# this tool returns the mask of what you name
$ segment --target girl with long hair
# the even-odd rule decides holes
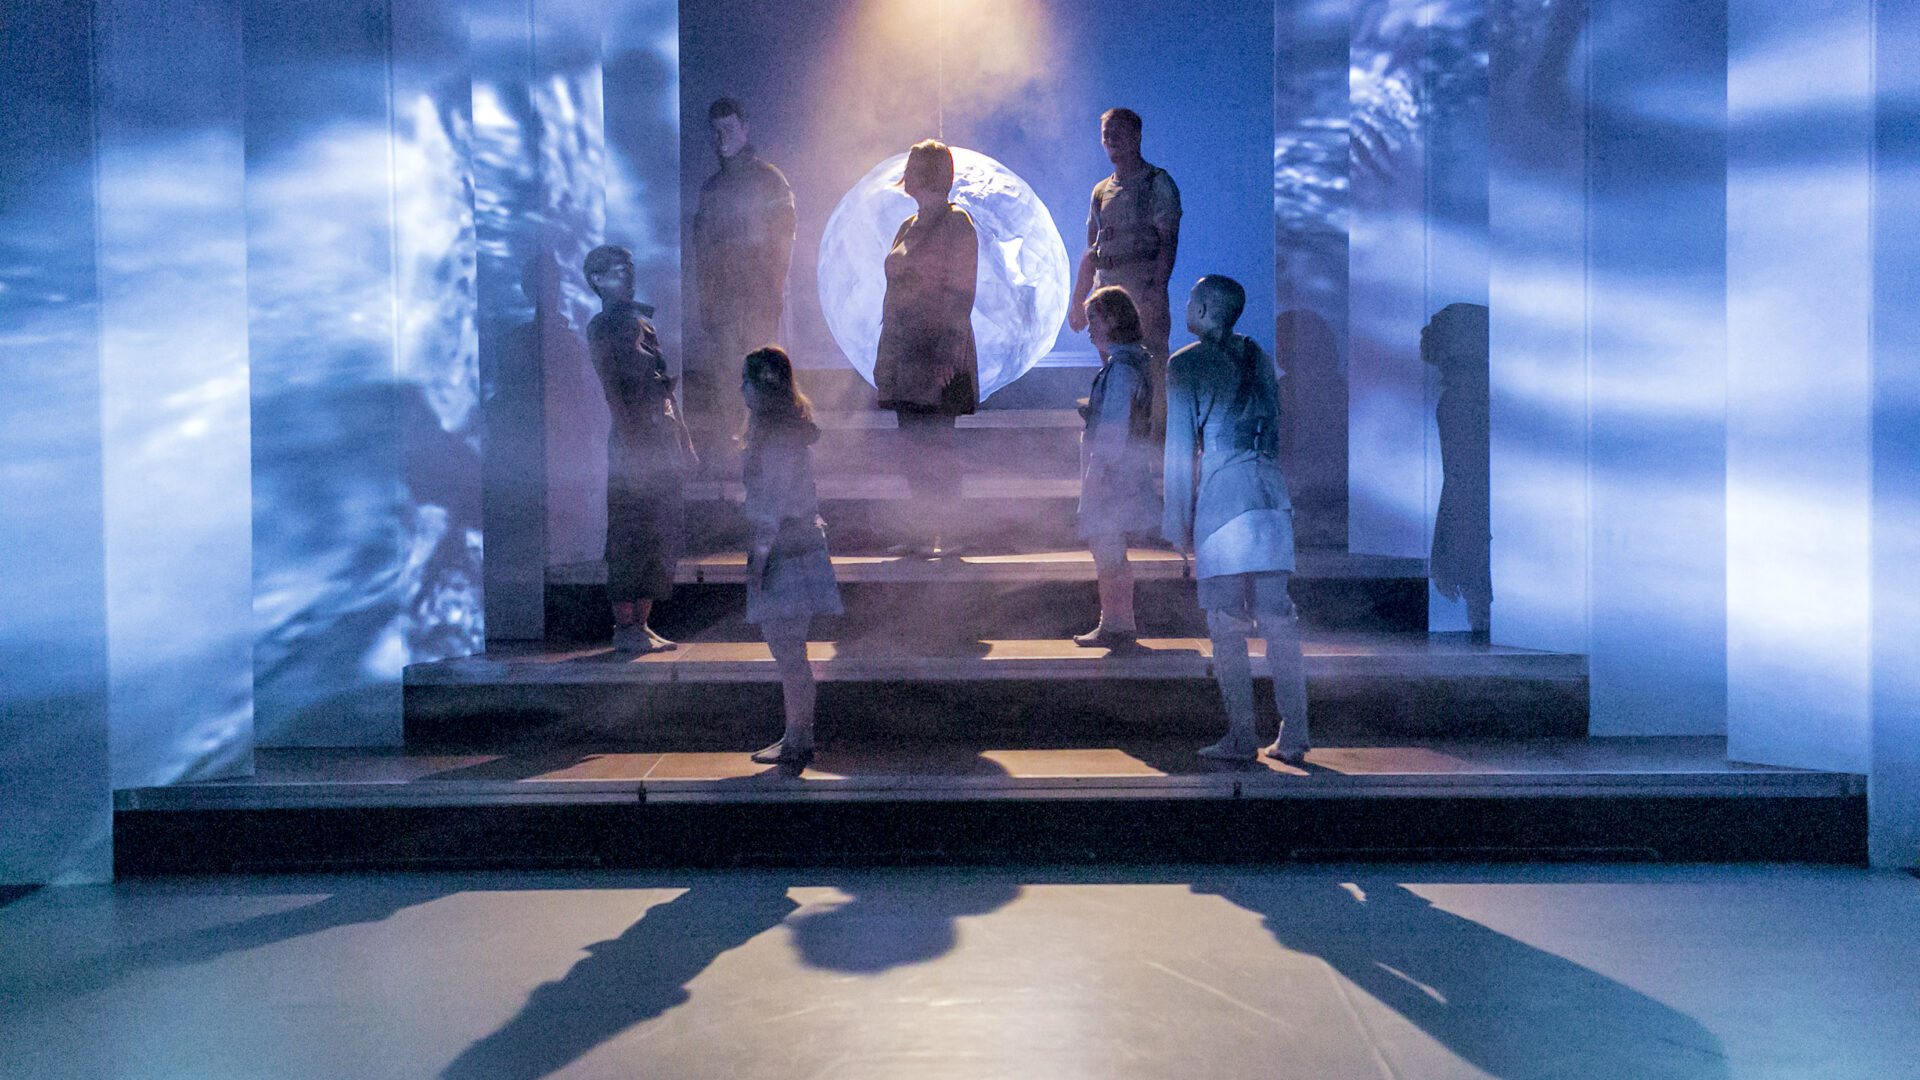
[[[751,529],[747,582],[747,620],[759,625],[781,677],[785,722],[782,738],[751,756],[755,762],[800,768],[813,758],[816,688],[806,651],[806,635],[813,615],[841,615],[842,611],[819,508],[809,449],[819,437],[808,400],[795,385],[790,357],[779,347],[769,346],[746,355],[741,386],[749,416],[742,436],[743,450],[744,513]]]

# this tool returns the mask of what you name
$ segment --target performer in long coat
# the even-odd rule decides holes
[[[955,417],[974,412],[978,401],[977,355],[971,322],[977,267],[977,232],[968,212],[949,201],[955,175],[951,150],[942,143],[928,139],[911,147],[901,185],[918,203],[918,211],[901,224],[885,262],[886,288],[874,375],[880,409],[895,410],[905,446],[905,465],[919,542],[908,546],[913,553],[929,556],[945,555],[960,489],[960,472],[953,435]]]

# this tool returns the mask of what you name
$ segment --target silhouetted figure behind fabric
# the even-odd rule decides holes
[[[1282,460],[1295,510],[1296,540],[1300,547],[1344,549],[1347,545],[1348,445],[1349,391],[1334,329],[1323,316],[1306,309],[1291,309],[1276,316],[1274,355],[1286,376],[1281,383]]]
[[[1442,457],[1443,485],[1436,516],[1430,567],[1432,584],[1445,598],[1465,601],[1472,631],[1483,636],[1489,633],[1492,593],[1490,561],[1489,330],[1487,307],[1459,302],[1440,310],[1421,332],[1422,359],[1438,368],[1442,384],[1436,415]]]
[[[955,179],[951,149],[939,142],[927,139],[911,148],[900,185],[918,204],[918,211],[901,224],[885,261],[886,289],[874,375],[879,408],[895,411],[904,442],[915,529],[928,539],[908,546],[915,554],[942,555],[941,538],[948,533],[961,483],[953,441],[954,417],[974,413],[978,400],[977,356],[970,316],[974,304],[978,253],[976,228],[967,212],[948,200]]]

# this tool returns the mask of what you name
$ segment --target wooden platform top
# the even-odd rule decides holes
[[[1137,649],[1117,653],[1077,647],[1065,639],[997,639],[931,645],[885,638],[845,642],[815,641],[807,646],[819,681],[904,681],[1210,679],[1210,642],[1204,638],[1143,639]],[[558,650],[543,647],[503,648],[485,655],[408,666],[404,681],[411,686],[534,685],[605,683],[724,683],[778,681],[767,646],[759,642],[684,642],[676,649],[637,657],[615,654],[607,645]],[[1309,639],[1303,646],[1308,679],[1366,678],[1404,679],[1435,678],[1585,679],[1588,665],[1584,656],[1482,645],[1436,637],[1385,635]],[[1250,642],[1256,676],[1266,674],[1263,641]]]
[[[956,417],[954,426],[959,429],[1083,429],[1085,422],[1076,409],[983,409],[972,414]],[[898,426],[895,412],[876,410],[822,410],[816,412],[814,418],[819,427],[827,431],[895,430]]]
[[[114,795],[118,810],[663,802],[1117,798],[1426,798],[1635,797],[1854,797],[1864,791],[1864,778],[1846,774],[1743,765],[1726,761],[1726,740],[1707,736],[1478,741],[1440,740],[1398,745],[1317,747],[1301,769],[1265,760],[1243,768],[1218,768],[1194,756],[1191,741],[1148,740],[1072,749],[831,746],[798,777],[752,763],[745,753],[626,753],[577,750],[498,754],[413,753],[396,749],[260,749],[253,778],[123,790]]]
[[[894,556],[839,555],[833,558],[836,577],[842,584],[859,583],[1093,582],[1096,576],[1091,554],[1082,548],[1017,554],[967,556],[932,560]],[[1336,579],[1418,579],[1427,576],[1425,559],[1374,555],[1305,548],[1297,556],[1296,578],[1307,580]],[[675,580],[683,584],[744,584],[746,557],[743,552],[724,552],[681,559]],[[1156,548],[1133,548],[1128,555],[1136,580],[1169,580],[1191,576],[1190,564],[1173,551]],[[605,563],[594,561],[549,567],[546,578],[549,584],[605,584]]]

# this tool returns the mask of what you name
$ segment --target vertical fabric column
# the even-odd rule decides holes
[[[383,745],[402,739],[401,680],[408,662],[468,654],[482,641],[478,392],[465,12],[411,1],[245,2],[248,257],[254,470],[256,728],[262,745]]]
[[[1276,226],[1276,319],[1274,353],[1286,376],[1281,383],[1285,467],[1295,511],[1296,543],[1301,547],[1342,549],[1348,546],[1349,426],[1348,354],[1349,276],[1350,101],[1349,88],[1351,15],[1345,6],[1283,2],[1275,4],[1275,68],[1274,203]]]
[[[606,165],[605,234],[608,242],[622,244],[636,254],[636,298],[657,308],[654,322],[671,370],[679,376],[685,364],[681,272],[680,178],[680,116],[677,0],[605,0],[602,74]]]
[[[245,0],[247,222],[253,455],[256,734],[260,745],[397,745],[401,734],[401,673],[406,660],[404,591],[413,539],[403,469],[402,424],[409,403],[396,386],[395,248],[389,11],[384,0]]]
[[[1542,8],[1501,5],[1492,26],[1489,216],[1493,248],[1490,267],[1490,472],[1494,641],[1511,645],[1579,653],[1588,652],[1588,474],[1586,74],[1586,6],[1571,2]]]
[[[1874,587],[1872,736],[1869,787],[1871,857],[1877,866],[1912,867],[1920,863],[1920,632],[1920,445],[1920,302],[1916,302],[1915,282],[1920,282],[1920,112],[1920,9],[1906,0],[1875,0],[1875,144],[1872,188],[1874,263],[1874,522],[1872,535]]]
[[[424,662],[469,655],[484,648],[482,469],[484,427],[481,407],[476,314],[476,255],[471,154],[471,71],[468,21],[462,6],[435,0],[391,0],[391,120],[396,396],[401,408],[399,437],[403,448],[402,528],[406,536],[405,571],[399,587],[406,662]]]
[[[1354,5],[1350,68],[1349,367],[1349,542],[1353,551],[1424,558],[1430,538],[1427,441],[1435,397],[1419,354],[1419,335],[1427,314],[1427,105],[1424,74],[1425,43],[1414,0],[1362,0]]]
[[[1870,180],[1874,133],[1871,0],[1843,0],[1811,7],[1793,0],[1733,0],[1729,10],[1727,218],[1728,417],[1727,482],[1728,740],[1734,760],[1862,772],[1867,768],[1872,665],[1873,248]]]
[[[544,313],[541,329],[546,426],[547,555],[550,565],[597,563],[603,557],[606,522],[606,444],[610,423],[602,391],[585,351],[585,329],[599,305],[585,283],[582,266],[585,255],[603,240],[606,224],[604,126],[600,53],[603,11],[599,0],[535,0],[532,8],[533,78],[529,89],[536,183],[540,194],[539,245],[557,277],[552,311]]]
[[[1485,0],[1447,5],[1424,5],[1419,12],[1425,62],[1421,87],[1425,104],[1426,179],[1424,196],[1423,327],[1454,303],[1487,306],[1491,255],[1488,214],[1489,123],[1488,16]],[[1417,332],[1412,342],[1423,380],[1422,442],[1424,462],[1422,524],[1424,555],[1434,549],[1446,465],[1436,413],[1445,384],[1439,367],[1425,363]],[[1430,631],[1471,630],[1468,597],[1450,599],[1430,584],[1428,599]],[[1449,404],[1451,434],[1463,438],[1477,425],[1477,434],[1485,435],[1486,407],[1463,386],[1454,393],[1463,400]],[[1441,339],[1445,341],[1456,313],[1442,324]],[[1456,475],[1485,484],[1485,478],[1465,476],[1456,462]],[[1442,557],[1456,564],[1469,561],[1456,554]],[[1468,502],[1456,491],[1455,507]],[[1486,558],[1475,543],[1472,556]]]
[[[1600,735],[1719,735],[1725,730],[1726,670],[1726,139],[1722,103],[1726,77],[1726,8],[1720,0],[1600,0],[1592,5],[1588,284],[1591,415],[1591,732]]]
[[[0,883],[46,884],[109,880],[111,875],[107,649],[103,531],[101,421],[89,3],[49,4],[28,0],[0,0],[0,185],[0,378],[0,553],[0,761]]]
[[[489,641],[537,640],[543,637],[546,534],[542,333],[558,303],[559,267],[539,248],[541,203],[537,181],[531,89],[533,39],[529,0],[473,0],[468,6],[473,195],[476,242],[477,341],[486,442],[483,476],[486,620]]]
[[[111,673],[112,780],[116,789],[249,774],[252,767],[252,560],[240,4],[236,0],[97,0],[96,13],[101,364],[104,428],[105,545]]]

